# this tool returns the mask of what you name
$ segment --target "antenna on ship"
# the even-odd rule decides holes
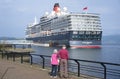
[[[65,7],[63,9],[65,13],[67,11],[67,7]]]
[[[34,23],[34,25],[38,23],[37,20],[36,16],[35,15],[34,21],[33,25]]]

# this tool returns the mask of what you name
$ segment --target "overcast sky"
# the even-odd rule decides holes
[[[53,9],[54,3],[59,3],[59,4],[61,8],[66,7],[68,8],[68,11],[73,12],[83,12],[83,8],[87,6],[88,8],[87,12],[90,13],[96,13],[100,14],[101,20],[101,24],[103,31],[103,35],[113,35],[120,34],[120,0],[0,0],[0,38],[1,36],[18,37],[25,37],[25,29],[27,26],[27,24],[34,22],[34,17],[36,16],[39,22],[39,19],[46,11],[50,13]]]

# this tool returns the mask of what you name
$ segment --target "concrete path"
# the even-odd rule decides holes
[[[10,60],[2,59],[0,57],[0,79],[53,79],[51,78],[50,77],[48,73],[51,72],[49,70],[45,69],[44,70],[39,67],[35,67],[28,64],[23,63],[22,65],[20,62],[14,62]],[[84,78],[80,78],[79,76],[79,78],[75,76],[70,76],[72,77],[67,79],[82,79]],[[60,79],[58,76],[56,79]]]

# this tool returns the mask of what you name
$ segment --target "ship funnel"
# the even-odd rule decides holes
[[[59,3],[55,3],[53,10],[53,12],[54,10],[56,14],[57,13],[61,10],[60,9]]]

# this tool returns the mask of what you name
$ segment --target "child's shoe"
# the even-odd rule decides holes
[[[57,78],[57,76],[54,76],[54,78]]]

